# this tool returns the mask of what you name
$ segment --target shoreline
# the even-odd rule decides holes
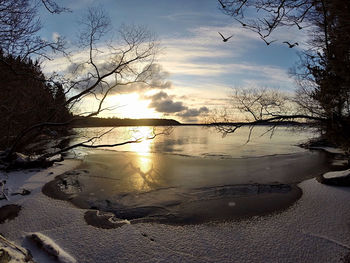
[[[9,178],[16,178],[16,182],[9,180],[9,185],[16,191],[21,188],[31,189],[31,194],[26,196],[15,195],[9,202],[0,201],[0,205],[16,203],[22,207],[19,216],[10,221],[0,225],[0,231],[7,238],[23,246],[31,251],[35,260],[39,262],[51,262],[53,261],[24,238],[29,233],[36,232],[44,234],[80,262],[109,262],[113,260],[135,262],[148,262],[155,258],[169,262],[189,261],[220,262],[260,262],[264,261],[275,262],[289,262],[291,258],[296,262],[339,262],[347,256],[350,250],[350,243],[348,223],[350,216],[350,189],[343,187],[333,187],[320,184],[313,178],[302,182],[297,185],[303,192],[302,196],[288,208],[281,211],[263,216],[254,216],[240,220],[217,221],[191,225],[177,225],[140,222],[136,224],[130,224],[120,221],[121,226],[116,228],[104,229],[86,224],[86,213],[91,209],[78,209],[68,201],[55,200],[44,195],[41,191],[42,186],[57,176],[81,168],[81,162],[74,160],[69,160],[60,165],[42,171],[18,171],[9,174]],[[107,221],[111,222],[110,214],[102,213],[89,216],[103,218]],[[317,249],[322,246],[322,250]]]

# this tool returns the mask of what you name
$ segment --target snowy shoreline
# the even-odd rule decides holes
[[[86,210],[77,208],[68,202],[52,199],[42,194],[41,187],[56,176],[77,167],[81,162],[74,160],[67,160],[60,164],[45,170],[21,171],[10,173],[7,179],[7,186],[13,191],[18,191],[21,187],[30,190],[32,194],[25,196],[17,195],[11,197],[10,201],[0,200],[0,206],[8,204],[19,204],[22,208],[17,218],[0,225],[0,232],[8,239],[21,246],[28,248],[37,262],[58,262],[52,257],[48,256],[27,240],[26,236],[34,232],[40,233],[53,240],[56,246],[60,247],[79,262],[152,262],[156,261],[177,262],[183,261],[190,262],[291,262],[340,262],[350,251],[350,237],[349,233],[350,215],[350,189],[343,187],[334,187],[320,184],[314,179],[310,179],[299,184],[303,192],[302,197],[288,209],[281,212],[267,216],[257,216],[244,220],[181,226],[173,226],[154,223],[142,223],[134,225],[125,225],[119,228],[106,230],[93,227],[86,224],[84,220],[84,214]]]

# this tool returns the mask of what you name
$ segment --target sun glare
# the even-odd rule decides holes
[[[156,180],[153,168],[153,157],[150,152],[152,144],[154,141],[146,138],[151,138],[153,135],[153,128],[147,127],[137,127],[132,131],[134,139],[142,138],[142,141],[140,143],[136,143],[130,144],[130,150],[138,154],[135,160],[135,167],[138,167],[134,170],[136,171],[132,179],[135,187],[140,190],[148,190],[152,188],[156,184]]]
[[[130,144],[130,150],[137,153],[141,156],[145,156],[149,155],[151,148],[150,150],[153,141],[146,138],[151,138],[153,135],[153,129],[149,127],[138,127],[133,131],[133,138],[143,140],[139,143],[136,143]]]
[[[137,119],[142,118],[160,118],[161,114],[152,109],[148,107],[150,102],[145,100],[140,99],[140,97],[137,93],[126,94],[111,96],[106,103],[108,107],[112,107],[114,109],[108,113],[108,117],[114,116],[121,118],[133,118]]]

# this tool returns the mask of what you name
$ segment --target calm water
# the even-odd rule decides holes
[[[297,145],[317,135],[310,130],[298,130],[282,127],[278,129],[271,138],[269,134],[263,135],[268,128],[264,127],[259,127],[255,128],[249,141],[247,144],[249,130],[248,127],[243,127],[233,134],[229,134],[224,137],[213,128],[209,128],[197,126],[183,126],[181,127],[175,127],[169,135],[160,135],[151,140],[146,140],[140,143],[132,144],[104,149],[115,151],[123,151],[134,152],[139,154],[154,153],[162,153],[211,158],[239,158],[254,157],[270,155],[305,152],[306,150],[299,147]],[[151,136],[154,131],[152,127],[126,127],[114,129],[95,142],[95,144],[114,144],[129,140]],[[110,130],[110,128],[83,128],[85,129],[76,129],[79,135],[89,138]],[[92,151],[80,149],[79,154]],[[155,128],[156,133],[162,132],[162,128]],[[81,137],[76,141],[82,141]]]
[[[296,146],[316,135],[311,130],[297,131],[285,128],[278,129],[273,136],[261,136],[267,129],[263,127],[256,127],[249,143],[247,143],[249,128],[242,128],[236,133],[223,137],[213,129],[188,126],[184,127],[175,127],[170,134],[158,136],[154,139],[112,148],[98,149],[79,149],[75,152],[84,160],[78,169],[65,174],[49,183],[46,192],[56,197],[54,193],[64,192],[64,198],[84,208],[92,208],[85,217],[88,223],[96,226],[113,227],[119,226],[119,223],[111,223],[110,216],[113,220],[128,219],[137,222],[149,221],[191,223],[230,219],[239,216],[254,215],[274,211],[288,206],[300,197],[301,191],[294,184],[321,174],[327,170],[325,153],[317,151],[309,151]],[[116,128],[93,143],[98,144],[114,144],[129,140],[150,136],[154,130],[150,127]],[[78,135],[76,142],[99,135],[109,130],[108,128],[89,128],[87,129],[77,129]],[[95,209],[109,213],[105,220]],[[161,127],[154,132],[161,132]]]
[[[162,188],[173,187],[189,189],[227,185],[248,184],[295,183],[319,175],[325,168],[325,154],[318,151],[310,151],[296,146],[315,135],[308,131],[297,132],[290,129],[282,128],[277,131],[272,138],[268,136],[260,136],[267,130],[263,127],[258,127],[247,144],[248,128],[244,128],[233,134],[223,137],[213,129],[186,126],[188,127],[177,127],[168,135],[161,135],[153,139],[112,148],[98,149],[83,149],[79,152],[83,160],[82,168],[90,171],[95,177],[87,176],[81,179],[90,192],[99,187],[104,192],[115,194],[123,192],[144,192]],[[153,128],[145,127],[138,128],[116,128],[94,143],[99,144],[112,144],[148,136],[153,132]],[[107,129],[90,128],[78,131],[87,138],[100,134]],[[118,183],[108,184],[109,177]]]

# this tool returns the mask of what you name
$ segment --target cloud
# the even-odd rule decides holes
[[[270,60],[257,62],[256,57],[261,60],[261,57],[269,58],[269,55],[274,56],[274,48],[286,48],[290,51],[281,41],[274,43],[273,47],[267,47],[257,34],[249,30],[244,29],[239,25],[228,25],[223,27],[213,26],[202,26],[188,29],[188,35],[177,38],[167,38],[162,40],[162,44],[165,46],[164,51],[159,60],[165,69],[171,73],[171,80],[176,84],[177,80],[186,80],[191,87],[200,77],[202,82],[210,82],[214,84],[224,79],[226,83],[234,81],[237,85],[245,85],[248,81],[253,81],[264,86],[274,85],[292,89],[294,81],[288,74],[288,70],[283,67],[275,65],[269,65]],[[223,43],[221,38],[217,32],[221,32],[225,35],[234,35],[227,43]],[[277,38],[283,40],[288,36],[282,32],[276,33]],[[301,40],[301,35],[297,37]],[[260,55],[262,51],[265,55]]]
[[[154,101],[149,106],[155,108],[158,112],[167,113],[174,113],[182,111],[188,108],[184,106],[182,102],[175,102],[169,99],[165,99],[167,100],[162,100],[158,102]]]
[[[152,101],[156,101],[164,99],[168,99],[169,97],[170,96],[166,93],[161,91],[162,92],[159,92],[153,95],[148,97],[149,98],[153,99],[152,100]]]
[[[174,101],[174,96],[170,96],[162,91],[146,98],[151,100],[149,107],[153,108],[157,111],[166,115],[170,115],[178,117],[186,121],[197,121],[197,117],[207,114],[209,111],[208,107],[203,106],[199,108],[191,108],[187,106],[186,107],[182,101]]]
[[[214,13],[206,12],[176,12],[178,13],[173,13],[166,15],[161,16],[161,18],[163,18],[173,22],[177,22],[178,23],[179,21],[189,23],[202,23],[202,20],[206,20],[208,22],[217,23],[218,20],[222,20],[222,16],[220,14],[214,15],[212,14]]]
[[[184,107],[183,102],[179,101],[174,102],[168,94],[164,92],[160,92],[148,97],[148,99],[151,99],[151,104],[150,102],[149,107],[153,108],[157,111],[163,113],[168,113],[166,114],[180,112],[188,109],[189,108],[185,106]]]
[[[256,86],[271,87],[278,87],[284,90],[292,90],[295,81],[289,76],[284,63],[279,64],[270,59],[276,51],[283,55],[280,60],[291,60],[294,52],[281,42],[293,36],[294,32],[279,31],[271,38],[279,40],[268,47],[260,40],[258,35],[237,25],[230,24],[226,26],[201,26],[193,27],[178,35],[161,36],[163,48],[157,59],[157,64],[151,66],[150,71],[140,76],[140,80],[149,76],[148,85],[141,83],[117,86],[113,94],[119,94],[138,93],[143,100],[151,100],[149,107],[168,116],[192,120],[208,113],[202,106],[212,109],[227,103],[228,89],[236,87]],[[64,71],[68,65],[66,60],[55,60],[50,63],[52,71]],[[106,47],[98,47],[102,52],[98,54],[101,64],[107,69],[111,66],[104,62],[110,61]],[[73,54],[74,62],[87,61],[87,50]],[[174,16],[165,19],[176,19],[182,17],[190,19],[191,13],[175,14]],[[223,43],[218,31],[228,36],[233,34],[233,36],[227,43]],[[296,41],[301,42],[303,37],[298,30]],[[87,65],[79,68],[79,74],[86,71]],[[69,71],[73,70],[76,65],[70,65]],[[152,96],[148,96],[152,92],[158,92]],[[138,71],[145,65],[139,65]]]
[[[57,41],[61,36],[60,35],[58,32],[53,32],[52,35],[52,39],[53,41]]]
[[[185,111],[177,114],[177,116],[185,118],[190,118],[188,117],[194,118],[192,117],[197,117],[204,113],[208,113],[209,111],[209,110],[206,106],[202,107],[198,109],[188,109]]]
[[[162,65],[155,63],[144,68],[144,72],[139,76],[139,80],[143,80],[147,81],[149,86],[153,88],[163,89],[167,89],[171,88],[172,83],[171,82],[167,80],[170,76],[169,72],[164,70],[162,66]]]

